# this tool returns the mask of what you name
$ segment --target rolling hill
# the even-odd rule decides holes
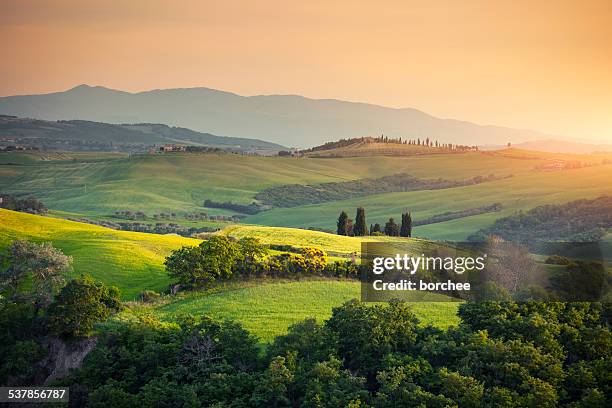
[[[32,160],[28,162],[24,154],[0,153],[0,163],[12,163],[11,157],[19,157],[20,164],[7,164],[0,166],[0,191],[4,193],[32,194],[43,200],[50,209],[92,214],[110,214],[118,210],[153,212],[190,212],[202,210],[203,200],[230,201],[242,204],[251,204],[258,192],[272,187],[292,184],[311,185],[332,182],[342,182],[404,173],[419,178],[440,178],[452,180],[464,180],[493,173],[497,176],[519,175],[529,173],[536,164],[545,163],[546,159],[524,160],[476,153],[416,156],[408,160],[402,157],[368,158],[300,159],[275,157],[252,157],[223,154],[203,154],[138,155],[130,157],[108,157],[104,160],[94,160],[90,155],[83,161],[71,153],[69,161],[57,156],[54,160]],[[206,209],[210,213],[228,214],[228,210]]]
[[[0,144],[12,144],[33,145],[44,149],[69,150],[127,150],[142,149],[157,144],[184,144],[205,146],[242,151],[258,150],[275,152],[285,147],[261,140],[218,136],[207,133],[201,133],[188,129],[158,124],[147,123],[131,124],[113,124],[80,120],[63,120],[53,121],[13,117],[0,115]]]
[[[286,146],[310,147],[334,139],[384,134],[392,137],[437,139],[441,142],[473,145],[514,143],[551,137],[538,132],[494,126],[484,126],[459,120],[437,118],[416,109],[398,109],[369,104],[329,99],[312,99],[294,95],[272,95],[244,96],[207,88],[169,89],[132,93],[95,86],[81,85],[66,91],[39,95],[12,96],[0,98],[0,113],[53,120],[64,119],[76,119],[114,123],[126,123],[159,122],[203,132],[268,140]]]
[[[261,342],[271,342],[277,335],[285,334],[289,326],[308,318],[314,318],[320,322],[331,317],[332,308],[339,306],[348,300],[360,298],[360,283],[356,281],[340,280],[304,280],[299,282],[290,281],[253,282],[240,284],[231,284],[216,291],[181,294],[170,302],[138,309],[136,313],[151,313],[166,321],[174,321],[181,316],[207,314],[222,319],[229,319],[239,322],[250,332],[257,335]],[[423,325],[431,325],[443,329],[460,323],[456,313],[460,302],[413,302],[410,306]]]
[[[4,250],[14,239],[26,239],[36,242],[51,242],[67,254],[73,257],[74,272],[70,276],[76,276],[85,273],[110,285],[114,285],[120,288],[124,299],[134,299],[143,289],[164,290],[171,281],[164,271],[163,260],[173,250],[185,245],[196,245],[201,241],[193,239],[176,236],[119,231],[88,224],[16,212],[0,209],[0,248]]]

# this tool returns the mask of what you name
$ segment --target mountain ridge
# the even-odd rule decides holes
[[[0,113],[25,117],[34,117],[49,120],[68,119],[78,119],[112,123],[163,123],[209,133],[248,138],[261,139],[287,146],[310,147],[332,140],[384,134],[392,137],[437,139],[443,142],[475,145],[516,143],[555,137],[541,132],[490,125],[482,125],[463,120],[439,118],[414,108],[394,108],[362,102],[345,101],[338,99],[316,99],[298,95],[261,95],[243,96],[235,93],[204,87],[157,89],[133,93],[109,88],[82,84],[65,91],[34,95],[5,96],[0,98]]]
[[[119,148],[123,150],[145,149],[154,145],[178,143],[199,146],[205,146],[243,152],[254,151],[265,152],[263,151],[275,152],[286,148],[280,145],[256,139],[238,138],[199,132],[186,128],[156,123],[129,123],[115,124],[81,119],[65,120],[46,120],[0,115],[0,144],[16,144],[46,148],[72,150],[81,150],[106,148],[113,151]]]

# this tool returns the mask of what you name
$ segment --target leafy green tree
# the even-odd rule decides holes
[[[259,239],[252,237],[242,237],[237,243],[240,254],[237,258],[234,269],[240,274],[248,276],[255,274],[259,265],[260,265],[262,260],[268,255],[268,249],[260,243]]]
[[[66,337],[79,337],[89,335],[95,324],[104,321],[112,314],[119,311],[121,307],[119,289],[113,286],[108,287],[101,282],[93,280],[90,276],[83,275],[72,280],[62,289],[50,306],[48,312],[49,325],[55,334]]]
[[[9,265],[0,275],[0,291],[14,298],[31,300],[35,308],[35,315],[50,304],[54,294],[64,283],[63,274],[71,270],[72,258],[65,255],[61,250],[54,248],[51,243],[38,244],[23,240],[18,240],[13,242],[3,256],[3,263]]]
[[[481,406],[484,390],[484,386],[474,378],[462,375],[456,372],[452,372],[445,368],[441,368],[440,373],[441,388],[440,390],[441,394],[452,399],[453,401],[457,402],[460,407],[472,408],[476,408]]]
[[[363,207],[359,207],[356,214],[355,223],[353,230],[354,236],[364,236],[368,235],[368,231],[366,223],[365,213],[365,209]]]
[[[369,306],[361,302],[353,300],[348,302],[337,308],[333,309],[332,316],[326,323],[326,328],[332,332],[337,342],[338,356],[344,360],[346,367],[352,371],[365,376],[371,384],[374,380],[375,374],[381,366],[382,357],[392,352],[408,351],[415,342],[417,337],[416,330],[418,320],[405,302],[392,301],[385,307],[379,305]]]
[[[341,361],[331,355],[329,360],[315,364],[307,377],[307,382],[304,399],[300,405],[304,407],[320,408],[330,408],[351,406],[361,406],[356,402],[368,399],[368,393],[365,387],[365,379],[355,375],[349,371],[342,369]]]
[[[276,408],[292,406],[291,402],[288,397],[288,388],[294,377],[293,373],[286,366],[284,357],[277,356],[272,359],[268,367],[264,372],[260,383],[254,392],[250,402],[257,407],[271,407]]]
[[[552,287],[563,300],[570,301],[599,301],[608,289],[608,281],[612,281],[609,274],[605,269],[602,263],[596,262],[591,262],[575,261],[568,264],[565,269],[554,274],[551,278]]]
[[[385,224],[384,231],[385,235],[390,236],[399,236],[400,231],[399,227],[395,222],[393,218],[390,218],[388,222]]]
[[[179,283],[192,287],[200,287],[218,280],[226,280],[232,277],[232,268],[241,255],[239,245],[222,235],[216,235],[203,242],[197,247],[183,247],[174,251],[166,258],[165,262],[166,270],[171,277],[178,279]]]
[[[412,233],[412,220],[410,212],[404,212],[402,215],[402,219],[400,231],[400,236],[405,237],[411,237]]]
[[[342,211],[339,216],[338,220],[337,221],[337,234],[340,235],[344,235],[344,236],[348,235],[348,231],[347,227],[348,217],[347,213],[344,211]]]

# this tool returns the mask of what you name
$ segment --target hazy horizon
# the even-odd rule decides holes
[[[6,54],[0,69],[0,96],[61,92],[83,83],[131,92],[159,89],[204,87],[245,95],[298,95],[315,99],[333,99],[420,110],[436,117],[463,120],[481,124],[533,130],[570,139],[612,144],[612,28],[608,23],[612,17],[612,4],[607,1],[516,2],[504,5],[475,0],[461,3],[442,1],[432,4],[393,1],[353,3],[344,1],[289,4],[275,1],[251,2],[182,1],[179,7],[176,2],[135,0],[128,3],[95,0],[85,3],[74,0],[10,0],[0,3],[0,41]]]

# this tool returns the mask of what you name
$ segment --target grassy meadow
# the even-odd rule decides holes
[[[47,217],[0,210],[0,250],[16,239],[27,239],[37,242],[49,241],[74,258],[74,270],[70,276],[86,273],[106,283],[120,287],[124,300],[133,300],[145,289],[164,291],[171,281],[164,271],[163,260],[171,251],[185,245],[197,245],[200,240],[172,235],[161,235],[122,231],[66,220],[61,218],[88,218],[92,220],[111,220],[117,210],[144,211],[148,216],[161,212],[175,212],[179,218],[161,221],[188,226],[211,226],[224,227],[219,233],[238,239],[247,236],[257,237],[263,244],[319,247],[334,257],[347,257],[360,252],[362,241],[400,242],[418,251],[437,244],[428,240],[461,240],[500,217],[548,203],[555,204],[612,193],[612,165],[601,163],[608,155],[556,155],[510,150],[502,152],[427,155],[398,157],[303,158],[251,157],[228,154],[173,154],[129,156],[109,153],[56,153],[40,154],[20,153],[0,155],[0,192],[37,196],[52,210]],[[359,282],[328,280],[233,282],[210,291],[180,294],[176,297],[166,297],[156,305],[133,305],[132,312],[152,313],[167,321],[185,314],[210,314],[218,318],[236,319],[265,342],[286,331],[289,325],[308,317],[323,320],[330,316],[332,308],[360,295]],[[436,190],[380,194],[313,205],[274,209],[248,216],[239,224],[191,221],[180,217],[186,213],[235,214],[232,210],[202,208],[204,199],[250,204],[258,191],[274,186],[290,184],[312,184],[380,177],[404,172],[419,178],[461,180],[492,174],[510,177],[480,184]],[[367,223],[383,223],[392,216],[398,223],[402,212],[408,207],[415,220],[449,212],[487,206],[501,202],[503,210],[414,228],[414,234],[425,239],[410,239],[383,237],[345,237],[305,228],[334,229],[338,213],[344,209],[353,218],[356,206],[365,206]],[[455,303],[449,302],[413,303],[414,311],[423,323],[444,328],[457,323]],[[535,169],[553,159],[576,160],[595,165],[569,170],[547,171]]]
[[[149,311],[163,320],[174,320],[183,315],[200,315],[207,314],[220,319],[230,319],[241,323],[250,332],[258,336],[262,342],[270,342],[276,335],[284,334],[290,325],[308,318],[314,318],[321,322],[331,316],[332,308],[352,299],[360,297],[360,283],[355,281],[329,280],[306,280],[302,281],[271,281],[266,283],[258,282],[238,284],[230,284],[213,292],[182,294],[175,299],[159,306],[145,307],[143,311]],[[411,307],[423,325],[430,324],[440,328],[445,328],[458,323],[456,314],[458,303],[450,302],[413,302]]]
[[[457,211],[499,203],[505,207],[501,212],[485,214],[419,227],[414,232],[419,236],[432,239],[461,240],[471,233],[512,212],[547,203],[559,203],[580,198],[593,198],[603,194],[612,194],[612,164],[558,171],[534,170],[554,159],[580,161],[584,163],[599,164],[611,155],[576,155],[541,153],[509,149],[498,152],[481,152],[389,157],[308,158],[252,157],[229,154],[173,154],[124,156],[120,154],[96,153],[55,153],[43,158],[36,154],[17,153],[0,155],[0,191],[4,193],[31,194],[39,198],[58,215],[69,213],[76,218],[80,216],[101,219],[111,216],[117,210],[143,211],[148,215],[161,212],[192,213],[204,211],[210,214],[227,215],[236,214],[233,210],[202,208],[204,199],[250,204],[258,191],[274,186],[290,184],[312,184],[380,177],[404,172],[418,178],[462,180],[491,174],[513,177],[485,183],[440,190],[380,194],[313,205],[274,209],[246,217],[246,224],[308,228],[312,227],[333,230],[338,213],[345,209],[351,217],[357,206],[365,206],[368,223],[384,223],[390,217],[398,218],[404,209],[410,209],[415,220],[450,211]]]
[[[48,217],[27,214],[0,209],[0,248],[5,249],[14,239],[26,239],[36,242],[51,242],[66,254],[73,257],[73,276],[85,273],[110,285],[114,285],[120,288],[124,299],[129,300],[134,299],[144,288],[159,291],[164,290],[170,282],[163,265],[164,258],[173,250],[185,245],[196,245],[201,241],[172,235],[162,235],[112,230],[107,228]]]
[[[602,165],[591,167],[559,171],[532,171],[523,175],[485,183],[441,190],[389,193],[312,205],[289,208],[274,209],[247,217],[244,222],[276,226],[334,228],[337,215],[344,209],[352,218],[356,207],[361,206],[366,207],[367,223],[385,223],[391,216],[398,220],[406,207],[412,212],[413,221],[449,211],[456,211],[501,203],[503,207],[502,211],[462,218],[445,222],[415,227],[413,232],[417,236],[430,239],[463,240],[472,233],[492,223],[498,218],[509,215],[519,210],[526,210],[544,204],[557,204],[583,198],[589,199],[612,194],[612,165]]]
[[[250,203],[257,192],[269,187],[286,184],[311,184],[379,177],[403,172],[423,178],[467,179],[476,176],[494,173],[499,176],[528,173],[540,160],[520,160],[476,153],[402,157],[383,157],[323,159],[266,157],[251,157],[228,154],[178,154],[142,155],[121,158],[102,156],[107,160],[36,160],[30,163],[6,164],[0,167],[0,188],[3,192],[34,194],[54,209],[82,213],[111,213],[119,209],[141,210],[147,212],[200,210],[203,200],[208,198],[217,201],[232,201],[245,204]]]

